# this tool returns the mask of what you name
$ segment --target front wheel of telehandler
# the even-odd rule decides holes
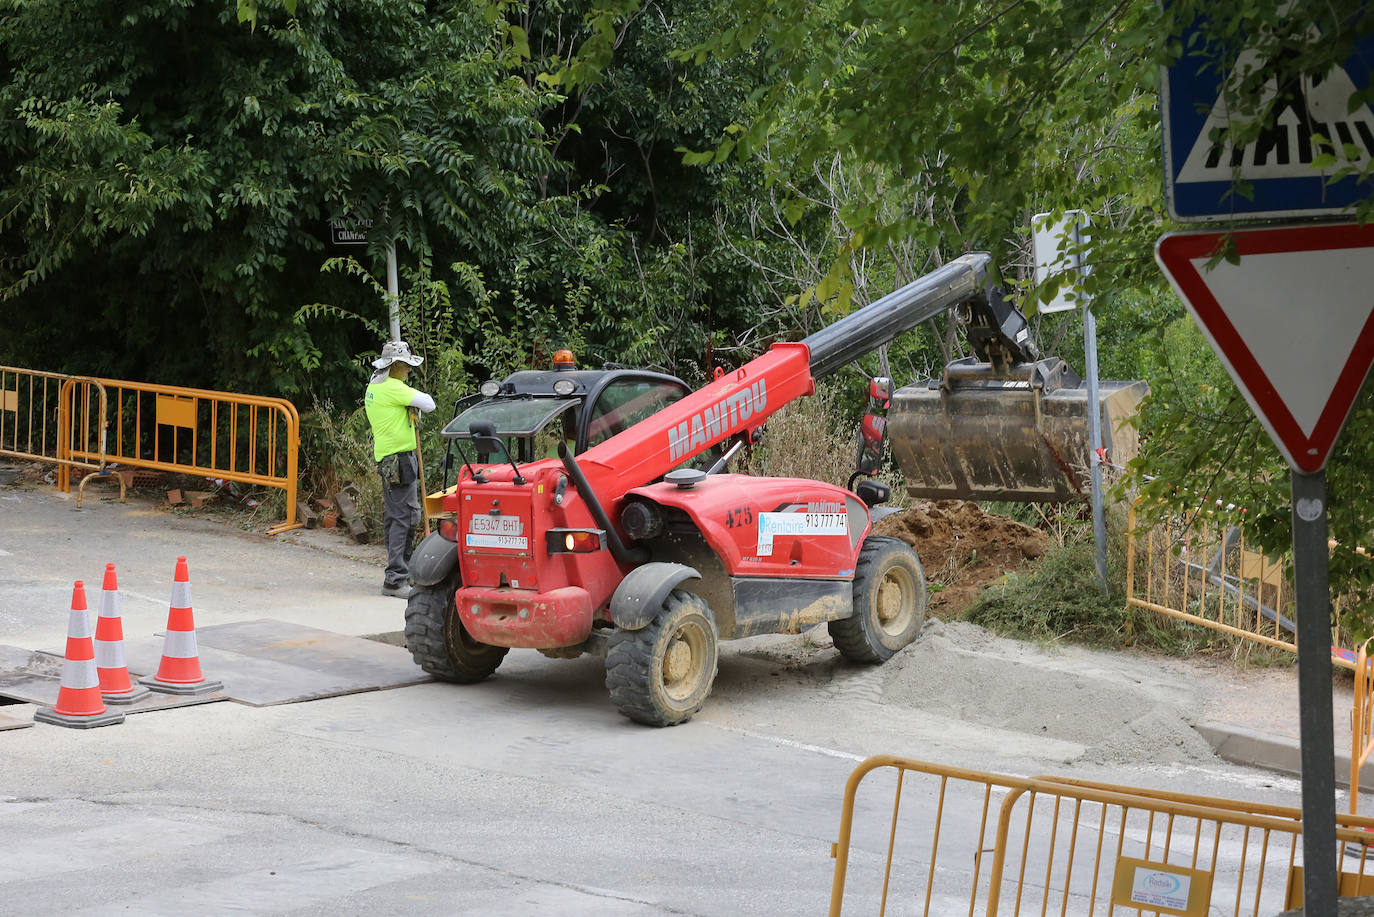
[[[836,647],[845,658],[853,662],[875,664],[884,662],[919,636],[925,622],[927,597],[923,568],[915,551],[899,539],[872,535],[866,539],[860,551],[853,583],[853,613],[850,617],[829,622],[828,628]]]
[[[417,664],[426,672],[441,680],[465,684],[475,683],[488,677],[497,669],[508,652],[507,648],[488,645],[474,641],[461,624],[455,601],[456,584],[450,576],[436,585],[412,587],[405,614],[405,637],[407,646]]]
[[[711,611],[703,599],[688,592],[674,591],[667,597],[659,614],[645,627],[635,630],[620,630],[612,636],[606,659],[606,682],[612,701],[622,714],[637,722],[654,726],[671,726],[687,721],[701,708],[710,692],[717,671],[718,655],[718,633]]]

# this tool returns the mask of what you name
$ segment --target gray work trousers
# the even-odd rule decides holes
[[[382,472],[382,487],[384,503],[384,539],[387,550],[387,563],[384,576],[384,585],[389,588],[401,586],[408,581],[409,571],[408,564],[413,548],[414,531],[421,518],[421,510],[417,494],[418,467],[414,451],[397,454],[397,469],[390,477]]]

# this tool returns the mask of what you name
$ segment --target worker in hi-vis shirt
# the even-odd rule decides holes
[[[384,538],[387,551],[387,563],[381,593],[407,599],[411,592],[408,564],[413,545],[414,531],[422,515],[417,493],[419,470],[416,448],[415,412],[430,412],[436,407],[432,397],[407,385],[405,381],[412,367],[420,365],[425,358],[413,355],[405,341],[390,341],[385,344],[379,357],[372,364],[375,370],[365,393],[365,410],[372,432],[375,458],[381,479],[384,502]]]

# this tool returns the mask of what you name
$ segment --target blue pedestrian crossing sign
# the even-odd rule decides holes
[[[1369,87],[1374,66],[1374,37],[1358,40],[1349,60],[1320,77],[1298,76],[1287,83],[1273,123],[1255,140],[1241,147],[1215,139],[1216,130],[1245,115],[1232,109],[1228,89],[1239,74],[1266,63],[1252,50],[1241,51],[1233,68],[1223,70],[1217,57],[1191,48],[1165,72],[1161,99],[1166,189],[1170,214],[1180,221],[1220,221],[1272,217],[1292,217],[1338,213],[1374,194],[1374,183],[1351,176],[1329,181],[1344,165],[1366,166],[1374,154],[1374,112],[1363,102],[1350,111],[1351,95]],[[1323,136],[1331,141],[1338,162],[1324,171],[1315,167]],[[1249,198],[1235,190],[1237,179],[1248,182],[1253,193]],[[1268,86],[1272,98],[1279,96],[1277,80]]]

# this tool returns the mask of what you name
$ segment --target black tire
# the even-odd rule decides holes
[[[860,551],[853,583],[853,613],[851,617],[829,622],[828,629],[839,652],[849,661],[875,665],[884,662],[919,636],[926,618],[927,592],[922,565],[915,551],[899,539],[873,535],[866,539]]]
[[[606,683],[612,701],[622,714],[639,723],[663,727],[686,722],[701,708],[711,691],[718,665],[718,634],[712,613],[703,598],[683,591],[673,591],[664,602],[662,609],[648,625],[638,630],[619,630],[612,635],[606,659]]]
[[[425,672],[441,680],[465,684],[476,683],[490,676],[500,665],[509,649],[476,642],[464,629],[458,616],[455,601],[456,585],[451,578],[429,586],[414,586],[408,600],[405,616],[405,631],[406,645],[415,661]]]

